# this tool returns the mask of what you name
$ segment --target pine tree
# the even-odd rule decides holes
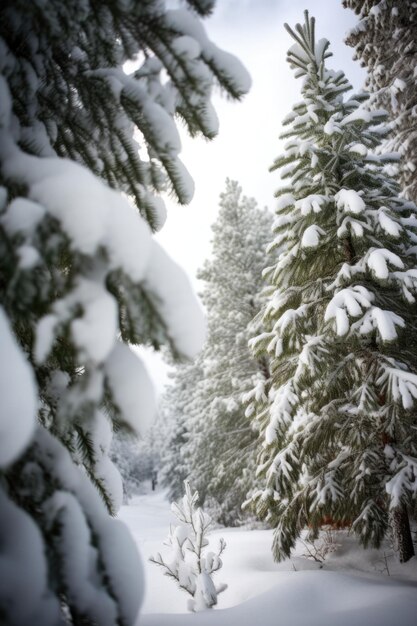
[[[285,152],[271,168],[281,168],[281,178],[290,182],[278,192],[275,238],[268,248],[276,254],[275,262],[264,271],[269,285],[269,298],[261,313],[265,331],[251,341],[256,355],[270,358],[271,384],[249,405],[264,439],[259,461],[266,484],[252,499],[257,513],[275,527],[273,551],[278,560],[289,554],[302,529],[309,525],[313,536],[326,520],[348,524],[364,546],[379,546],[390,525],[403,562],[413,554],[406,509],[416,498],[417,442],[415,403],[417,396],[416,332],[415,310],[417,279],[415,253],[417,217],[415,205],[399,197],[397,184],[384,173],[384,166],[392,156],[374,153],[386,131],[382,123],[384,112],[366,110],[367,94],[344,95],[351,88],[343,73],[326,69],[329,41],[315,39],[315,21],[306,14],[304,25],[286,29],[295,41],[286,58],[302,80],[302,100],[284,120]]]
[[[398,166],[400,184],[407,197],[417,203],[417,132],[416,128],[417,106],[417,76],[416,72],[417,52],[416,34],[417,30],[417,2],[410,0],[343,0],[343,5],[355,11],[361,21],[351,30],[346,39],[346,43],[355,48],[355,56],[368,71],[367,86],[372,95],[371,102],[374,108],[382,107],[388,111],[392,120],[392,129],[386,146],[386,150],[397,150],[402,154],[402,159]]]
[[[133,540],[119,521],[111,519],[121,502],[121,479],[109,457],[113,425],[136,434],[151,420],[156,406],[147,372],[126,343],[166,344],[175,356],[194,356],[203,341],[204,326],[199,307],[184,274],[152,239],[152,230],[163,224],[163,205],[157,194],[164,190],[173,192],[181,203],[190,200],[192,181],[177,157],[181,146],[173,116],[182,118],[190,133],[212,137],[217,130],[210,99],[213,84],[218,84],[233,98],[239,98],[249,85],[248,76],[237,60],[217,48],[207,37],[198,17],[211,13],[212,0],[188,0],[188,9],[168,11],[160,0],[94,2],[87,0],[37,2],[3,1],[0,10],[0,284],[1,293],[0,326],[2,341],[0,376],[0,486],[1,514],[0,617],[7,625],[40,624],[48,626],[70,620],[72,624],[133,625],[144,592],[140,562]],[[127,60],[136,60],[131,74],[124,65]]]
[[[226,180],[226,191],[221,194],[219,214],[213,228],[212,255],[198,275],[204,283],[202,298],[208,314],[208,336],[204,347],[194,366],[195,370],[188,379],[180,372],[179,379],[188,389],[188,400],[184,408],[184,388],[180,383],[175,389],[178,398],[177,412],[188,417],[185,426],[189,434],[181,452],[189,472],[189,478],[195,485],[206,508],[217,521],[227,525],[238,524],[242,517],[241,506],[252,486],[257,434],[252,429],[242,407],[242,396],[252,388],[255,379],[263,377],[262,364],[251,356],[247,344],[249,336],[248,326],[259,308],[259,293],[261,286],[261,268],[264,261],[264,248],[270,233],[272,218],[268,211],[257,208],[255,201],[242,196],[240,187],[235,181]]]

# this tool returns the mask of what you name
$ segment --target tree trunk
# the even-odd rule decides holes
[[[390,511],[389,521],[391,530],[394,550],[399,559],[400,563],[405,563],[415,555],[411,534],[407,509],[405,506],[401,505]]]

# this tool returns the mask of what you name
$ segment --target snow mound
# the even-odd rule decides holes
[[[312,571],[284,572],[277,574],[279,583],[268,591],[236,607],[191,615],[144,615],[141,620],[141,626],[186,626],[191,623],[197,626],[253,626],[260,623],[264,626],[275,626],[279,624],[295,626],[390,626],[401,622],[401,626],[415,626],[417,603],[416,585],[411,583],[407,584],[370,577],[365,579],[338,572]]]
[[[228,588],[221,597],[218,608],[196,614],[185,614],[186,594],[178,589],[169,578],[145,559],[146,594],[139,625],[144,626],[255,626],[354,626],[414,626],[417,607],[417,556],[404,565],[398,563],[387,545],[378,550],[361,548],[355,538],[344,531],[333,531],[336,550],[330,553],[322,565],[306,557],[307,546],[301,539],[297,544],[294,556],[279,563],[273,560],[271,549],[273,530],[250,530],[243,528],[222,528],[211,533],[208,538],[214,545],[221,535],[226,539],[227,547],[223,557],[222,580],[228,583]],[[173,519],[162,491],[132,499],[131,505],[122,507],[120,517],[128,526],[146,558],[160,548]]]

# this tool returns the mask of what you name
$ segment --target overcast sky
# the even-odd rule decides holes
[[[193,201],[186,207],[168,201],[168,218],[157,238],[166,250],[186,271],[197,290],[200,288],[195,278],[196,271],[210,254],[211,225],[216,218],[219,195],[223,189],[226,177],[238,180],[245,195],[254,197],[260,205],[274,209],[274,192],[280,185],[279,172],[269,173],[268,168],[283,148],[278,138],[281,131],[281,121],[300,98],[300,80],[294,79],[293,72],[285,61],[286,52],[293,42],[283,26],[286,21],[291,26],[303,21],[303,11],[307,8],[316,18],[316,38],[329,38],[334,56],[327,62],[331,68],[343,70],[356,91],[364,85],[365,73],[352,58],[354,51],[343,43],[344,35],[358,20],[351,10],[343,9],[340,0],[218,0],[214,13],[204,24],[211,40],[217,45],[238,57],[250,72],[253,82],[251,92],[239,103],[229,101],[215,93],[213,100],[220,122],[220,134],[211,142],[199,139],[192,139],[182,132],[182,159],[195,181],[195,193]],[[158,360],[150,358],[147,362],[159,388],[165,379]]]

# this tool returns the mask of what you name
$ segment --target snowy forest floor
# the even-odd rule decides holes
[[[146,595],[139,622],[142,626],[265,626],[414,626],[417,622],[417,556],[405,565],[397,564],[388,546],[383,550],[364,550],[358,547],[356,541],[344,531],[336,531],[333,535],[338,546],[335,551],[327,556],[323,566],[304,556],[307,547],[300,541],[293,557],[281,563],[274,563],[271,553],[272,530],[220,529],[210,533],[210,546],[216,547],[219,537],[224,537],[227,546],[222,558],[224,566],[216,575],[216,583],[223,582],[228,584],[228,589],[220,595],[217,608],[203,613],[191,614],[186,611],[187,594],[176,587],[176,583],[163,575],[163,571],[148,561],[149,557],[164,549],[163,542],[167,535],[170,523],[175,522],[163,491],[134,497],[128,506],[123,507],[119,516],[128,526],[138,545],[144,561],[146,581]]]

